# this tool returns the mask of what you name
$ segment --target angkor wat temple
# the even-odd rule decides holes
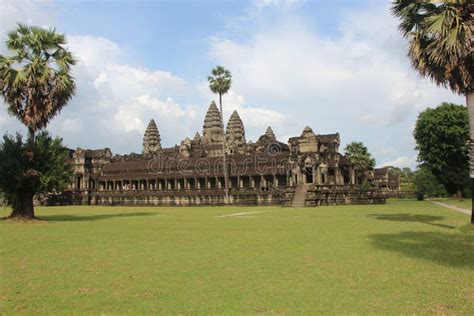
[[[102,205],[222,205],[225,201],[222,143],[224,134],[221,125],[221,114],[213,101],[204,119],[202,134],[197,133],[192,139],[186,138],[177,146],[162,149],[160,134],[154,120],[150,121],[144,136],[142,154],[118,155],[113,156],[110,149],[90,150],[78,149],[72,152],[71,161],[74,167],[74,179],[69,191],[64,194],[72,203]],[[278,140],[269,126],[265,132],[255,143],[246,141],[244,124],[235,110],[228,121],[225,133],[229,196],[229,203],[239,205],[267,205],[312,206],[334,204],[384,203],[385,199],[379,188],[362,186],[363,182],[372,179],[365,173],[358,172],[339,151],[340,137],[338,133],[325,135],[315,134],[310,127],[305,127],[300,136],[290,138],[286,144]]]

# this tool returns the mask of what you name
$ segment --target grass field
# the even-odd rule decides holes
[[[178,208],[100,207],[63,207],[37,208],[37,215],[47,221],[36,223],[0,222],[0,314],[243,314],[312,314],[316,313],[349,314],[474,314],[474,229],[468,226],[468,216],[426,202],[408,201],[389,201],[388,205],[368,206],[348,206],[293,209],[274,207],[212,207]],[[227,216],[244,212],[249,214]],[[5,209],[0,215],[8,215]]]

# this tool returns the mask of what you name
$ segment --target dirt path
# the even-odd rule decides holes
[[[445,203],[437,201],[434,201],[430,200],[430,202],[435,204],[441,206],[457,211],[468,215],[471,215],[471,210],[468,209],[455,206]]]
[[[254,214],[261,213],[265,213],[270,211],[254,211],[252,212],[243,212],[230,214],[226,214],[224,215],[218,216],[219,218],[230,217],[244,216]]]

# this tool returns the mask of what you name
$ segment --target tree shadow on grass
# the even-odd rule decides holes
[[[373,217],[379,220],[393,221],[402,222],[416,222],[435,226],[452,229],[456,228],[456,227],[448,225],[436,223],[433,222],[440,221],[446,218],[441,216],[425,215],[414,214],[400,213],[397,214],[370,214],[367,216]]]
[[[474,269],[474,234],[460,232],[455,234],[440,232],[401,232],[396,234],[381,234],[371,235],[370,237],[374,246],[380,249],[399,253],[406,256],[414,258],[419,258],[442,265],[453,267]]]
[[[104,220],[114,218],[137,217],[149,216],[153,216],[158,215],[158,213],[148,212],[139,212],[137,213],[123,213],[107,214],[85,215],[43,215],[39,216],[40,219],[48,221],[93,221]]]

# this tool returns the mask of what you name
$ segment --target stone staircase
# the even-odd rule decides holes
[[[296,187],[292,202],[292,207],[304,207],[305,205],[306,196],[307,192],[307,185],[305,184],[298,184]]]

